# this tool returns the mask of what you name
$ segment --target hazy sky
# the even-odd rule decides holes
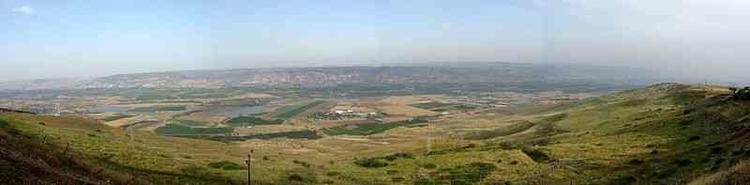
[[[315,0],[284,1],[222,0],[199,1],[181,0],[170,1],[150,0],[108,1],[90,0],[46,0],[38,1],[0,0],[0,79],[16,79],[105,75],[118,73],[173,70],[315,65],[368,64],[449,61],[561,62],[635,66],[657,69],[674,74],[717,80],[750,79],[750,0],[469,0],[439,1],[417,0]]]

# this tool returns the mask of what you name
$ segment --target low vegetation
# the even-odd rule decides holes
[[[489,163],[477,162],[451,168],[441,169],[434,173],[432,173],[428,176],[419,178],[415,184],[422,185],[451,184],[449,185],[471,185],[481,181],[490,175],[497,167],[493,164]]]
[[[396,153],[394,154],[393,154],[381,157],[368,158],[356,159],[354,162],[356,165],[367,168],[373,168],[384,167],[389,165],[389,161],[394,161],[398,159],[414,159],[414,155],[409,153]]]
[[[478,140],[489,139],[493,138],[506,136],[517,133],[527,130],[536,125],[537,124],[527,121],[523,121],[504,127],[491,130],[486,130],[474,132],[468,134],[463,137],[467,139]]]
[[[221,161],[217,162],[213,162],[208,164],[209,167],[218,169],[227,170],[246,170],[247,168],[248,167],[229,161]]]

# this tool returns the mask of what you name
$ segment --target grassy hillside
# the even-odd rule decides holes
[[[109,170],[96,167],[82,161],[74,154],[68,153],[67,149],[45,145],[27,137],[18,130],[11,127],[11,123],[4,120],[0,120],[0,173],[0,184],[62,184],[66,185],[89,184],[143,184],[144,182],[133,178],[132,174],[120,173]]]
[[[345,176],[361,178],[363,182],[379,181],[383,182],[413,184],[491,184],[495,182],[506,182],[514,184],[579,184],[583,183],[604,184],[660,184],[687,183],[707,175],[728,169],[750,156],[750,149],[744,147],[744,143],[748,143],[746,123],[750,118],[750,102],[727,99],[729,92],[726,88],[706,86],[691,86],[675,84],[660,84],[642,89],[627,91],[612,95],[549,108],[525,108],[504,114],[486,115],[454,121],[435,123],[435,132],[449,134],[456,138],[479,141],[481,143],[439,149],[408,159],[399,159],[379,164],[382,160],[371,161],[374,165],[367,167],[352,165],[339,171]],[[374,177],[359,176],[355,174],[370,174]],[[383,156],[371,156],[371,160]]]
[[[245,181],[246,169],[241,165],[249,147],[264,148],[256,151],[255,166],[251,169],[258,184],[519,184],[722,184],[746,181],[748,169],[746,160],[750,157],[750,124],[750,102],[728,98],[730,92],[725,87],[661,84],[558,106],[530,107],[486,112],[482,114],[432,122],[426,127],[399,127],[367,135],[349,134],[297,140],[254,140],[235,142],[222,142],[161,136],[141,130],[130,134],[119,128],[112,128],[91,120],[73,117],[51,117],[12,113],[0,114],[0,120],[7,122],[6,127],[42,145],[58,149],[69,146],[72,153],[88,164],[103,167],[118,173],[131,174],[141,180],[159,184],[239,184]]]
[[[17,131],[19,135],[28,138],[36,144],[60,150],[67,150],[68,155],[73,155],[85,163],[98,168],[107,169],[118,173],[131,174],[136,177],[135,179],[153,184],[183,184],[187,183],[200,184],[241,184],[244,180],[244,171],[216,169],[212,168],[207,164],[220,161],[231,161],[241,164],[244,159],[244,150],[231,145],[216,142],[159,136],[149,132],[135,132],[131,135],[121,129],[109,127],[94,121],[70,116],[57,117],[22,114],[0,114],[0,119],[7,123],[7,128]]]

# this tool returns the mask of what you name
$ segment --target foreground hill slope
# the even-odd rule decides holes
[[[200,140],[165,137],[146,132],[128,132],[119,128],[110,127],[94,120],[70,116],[55,117],[20,113],[0,113],[0,120],[3,126],[0,130],[3,135],[2,149],[0,153],[0,162],[9,164],[8,169],[0,172],[0,182],[12,182],[8,184],[187,184],[241,184],[240,178],[230,179],[229,175],[223,175],[204,167],[210,161],[230,160],[241,161],[243,150],[231,147],[222,143]]]
[[[443,123],[434,123],[438,133],[475,141],[480,143],[433,151],[424,156],[392,162],[388,167],[376,168],[384,171],[409,169],[412,165],[418,168],[410,173],[422,174],[415,177],[417,184],[491,184],[496,182],[531,184],[671,184],[728,182],[747,175],[742,173],[744,168],[734,166],[746,160],[750,155],[748,124],[750,120],[750,102],[731,98],[731,92],[726,87],[684,85],[678,84],[659,84],[644,88],[622,92],[611,95],[553,107],[541,108],[530,107],[481,115],[473,118]],[[462,174],[473,166],[480,166],[468,171],[476,176]],[[719,172],[718,178],[703,177]]]
[[[382,151],[402,150],[396,153],[362,153],[346,160],[318,159],[311,158],[307,161],[289,160],[280,155],[267,155],[259,153],[252,171],[257,183],[284,184],[544,184],[740,184],[748,178],[747,160],[750,155],[750,101],[731,99],[731,92],[725,87],[672,84],[660,84],[553,107],[526,107],[509,110],[499,110],[462,118],[432,122],[430,127],[400,128],[361,138],[366,139],[401,134],[423,134],[428,132],[444,141],[453,141],[455,145],[435,143],[433,148],[425,150],[425,139],[393,146],[383,145]],[[34,176],[44,182],[89,182],[165,184],[243,184],[246,170],[241,164],[247,150],[236,144],[192,139],[166,137],[144,132],[129,133],[121,129],[108,127],[95,121],[69,116],[55,117],[13,113],[5,113],[0,115],[3,123],[4,142],[12,138],[29,144],[14,146],[3,144],[2,163],[14,164],[13,169],[3,170],[2,179],[13,179],[22,174]],[[13,158],[20,153],[32,153],[26,158],[46,160],[47,173],[31,173],[34,164]],[[40,156],[64,157],[76,155],[81,167],[65,168]],[[283,140],[286,145],[316,141]],[[44,147],[38,151],[26,151],[29,145]],[[69,146],[71,154],[60,155]],[[94,169],[108,170],[103,175]]]
[[[715,173],[728,169],[746,159],[750,156],[750,148],[745,144],[750,142],[748,126],[750,122],[750,102],[731,98],[731,93],[727,88],[711,86],[693,86],[677,84],[659,84],[645,88],[633,90],[531,113],[535,117],[527,120],[535,124],[529,129],[505,136],[483,140],[490,146],[494,143],[505,150],[510,149],[519,149],[535,161],[531,171],[533,175],[523,175],[516,181],[546,184],[557,182],[597,182],[597,184],[658,184],[687,183],[694,180],[700,180],[701,175]]]

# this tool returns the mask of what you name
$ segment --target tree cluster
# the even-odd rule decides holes
[[[734,98],[742,100],[750,100],[750,87],[745,87],[741,89],[735,88],[731,88],[734,94],[733,93]]]

